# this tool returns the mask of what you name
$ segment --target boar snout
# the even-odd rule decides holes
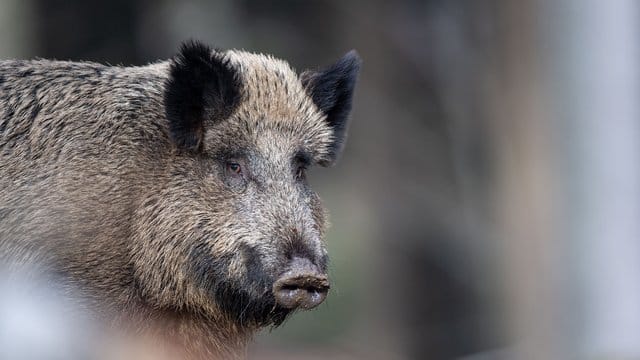
[[[330,287],[327,275],[323,273],[308,259],[299,257],[295,257],[290,261],[288,269],[273,285],[273,293],[277,303],[284,308],[291,309],[301,308],[306,310],[314,308],[324,301]]]

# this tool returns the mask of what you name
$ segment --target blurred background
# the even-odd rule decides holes
[[[288,60],[298,70],[329,64],[354,47],[365,61],[356,93],[350,136],[343,158],[334,169],[315,169],[309,178],[331,212],[332,227],[327,239],[331,257],[332,294],[318,310],[296,315],[282,327],[263,332],[249,351],[252,359],[640,359],[640,72],[640,26],[637,0],[487,0],[352,0],[211,1],[129,0],[0,0],[0,58],[51,58],[138,65],[171,57],[182,40],[195,38],[217,47],[268,53]]]

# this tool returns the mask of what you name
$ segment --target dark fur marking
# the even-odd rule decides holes
[[[344,145],[348,123],[349,114],[351,110],[353,94],[355,85],[361,64],[361,59],[353,49],[337,62],[325,69],[318,71],[308,71],[301,74],[300,78],[308,93],[318,107],[327,117],[327,121],[333,129],[334,133],[335,141],[331,149],[330,157],[332,162],[336,160]]]
[[[293,160],[294,164],[292,165],[301,165],[305,167],[311,165],[313,157],[308,152],[302,151],[298,151],[294,156]]]
[[[263,285],[269,285],[265,284],[265,269],[259,254],[255,249],[247,245],[243,245],[241,250],[245,260],[247,271],[247,278],[249,282],[257,283]]]
[[[9,110],[7,110],[0,120],[0,134],[3,134],[7,128],[7,126],[9,123],[13,115]]]
[[[12,105],[8,105],[5,111],[5,112],[4,116],[3,116],[7,124],[9,121],[9,120],[13,118],[15,114],[15,107]]]
[[[34,101],[34,106],[33,104],[29,118],[31,125],[35,120],[40,112],[42,108],[42,106],[37,101]]]
[[[194,277],[195,282],[213,296],[221,310],[230,316],[239,324],[247,325],[251,324],[260,326],[273,325],[277,326],[285,320],[290,311],[275,305],[275,300],[271,292],[271,285],[274,281],[266,274],[258,253],[247,245],[240,248],[246,260],[247,276],[240,280],[228,278],[228,271],[235,254],[214,258],[207,245],[203,243],[193,248],[190,258],[191,273]]]
[[[171,137],[178,147],[191,151],[197,151],[201,149],[204,132],[204,123],[207,118],[220,121],[228,117],[238,105],[240,100],[241,86],[239,82],[239,77],[229,64],[222,60],[221,56],[210,48],[198,42],[187,42],[182,45],[179,53],[172,62],[164,96],[166,113],[169,123]]]
[[[21,77],[25,77],[29,76],[33,74],[33,69],[26,69],[17,73],[17,76]]]

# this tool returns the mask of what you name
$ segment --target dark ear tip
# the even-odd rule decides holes
[[[213,54],[213,50],[207,45],[199,41],[191,39],[183,42],[180,44],[179,51],[177,55],[174,60],[180,63],[196,63],[209,61],[209,60]]]
[[[362,59],[358,52],[354,49],[353,49],[349,51],[344,55],[344,58],[350,59],[353,62],[358,64],[359,66],[362,62]]]
[[[348,52],[340,59],[339,64],[351,71],[358,72],[362,64],[362,59],[359,54],[354,48]]]

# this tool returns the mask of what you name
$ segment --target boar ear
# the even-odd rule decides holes
[[[324,69],[317,71],[307,71],[301,74],[300,78],[307,92],[317,106],[326,116],[326,120],[334,132],[334,142],[332,145],[329,161],[325,165],[329,165],[334,162],[342,150],[346,135],[353,94],[356,81],[361,65],[361,59],[355,50],[351,50],[334,64]]]
[[[218,52],[214,52],[211,48],[198,42],[183,42],[178,55],[171,62],[169,75],[164,96],[166,115],[169,122],[170,136],[178,148],[190,151],[201,151],[205,130],[205,120],[220,121],[226,119],[237,106],[240,100],[240,84],[236,73]]]

